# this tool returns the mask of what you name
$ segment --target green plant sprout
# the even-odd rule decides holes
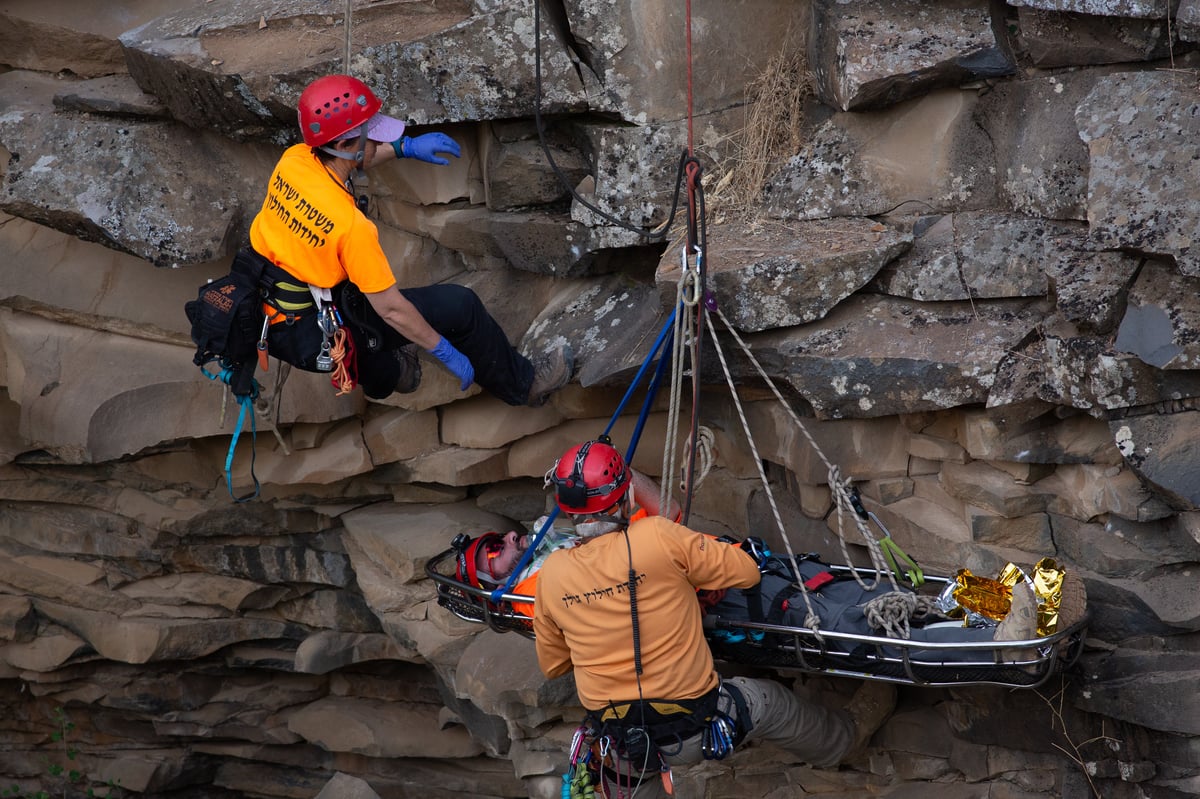
[[[93,799],[103,796],[113,797],[113,791],[119,787],[119,780],[109,780],[106,784],[109,790],[106,794],[97,794],[92,787],[83,788],[86,776],[80,769],[73,767],[80,750],[70,743],[69,738],[76,725],[61,706],[51,711],[55,728],[50,737],[51,742],[59,747],[67,762],[57,762],[48,757],[43,758],[45,766],[45,777],[53,784],[54,792],[43,789],[34,791],[26,790],[15,784],[0,790],[0,797],[7,799],[53,799],[57,797],[64,799],[81,796]]]

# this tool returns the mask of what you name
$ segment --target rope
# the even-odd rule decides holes
[[[698,473],[695,477],[691,488],[693,492],[699,488],[714,464],[715,435],[710,427],[700,426],[696,440],[696,456],[699,462]],[[680,487],[682,492],[688,490],[686,475],[681,468]],[[685,444],[685,452],[690,456],[692,452],[692,443],[689,439]]]
[[[807,428],[784,398],[752,352],[718,307],[711,303],[709,309],[715,312],[762,378],[767,384],[827,469],[827,478],[835,502],[839,543],[845,563],[852,564],[844,530],[844,514],[849,509],[867,549],[876,576],[869,586],[859,575],[857,569],[851,570],[854,580],[866,591],[874,590],[886,574],[892,588],[892,592],[880,596],[865,605],[872,627],[883,629],[889,637],[910,638],[910,619],[937,612],[934,598],[899,592],[895,571],[881,545],[871,534],[866,525],[867,514],[854,512],[860,503],[849,479],[843,479],[837,466],[828,459]],[[751,449],[774,518],[791,563],[796,563],[796,555],[786,531],[771,487],[767,478],[723,349],[710,316],[706,316],[707,325],[748,443]],[[806,606],[805,626],[820,640],[820,618],[814,609],[806,586],[801,582],[796,582]]]
[[[228,383],[222,381],[222,395],[218,423],[218,428],[224,428],[226,419],[228,400],[231,392]]]
[[[787,412],[810,446],[826,467],[828,483],[835,501],[838,537],[841,550],[847,564],[852,562],[846,543],[844,519],[845,512],[849,510],[869,553],[872,566],[876,573],[876,580],[869,586],[853,571],[854,578],[864,590],[872,590],[877,586],[882,574],[886,574],[894,590],[898,588],[895,577],[888,566],[879,544],[871,534],[864,519],[854,512],[851,490],[852,481],[841,477],[839,469],[826,456],[808,429],[797,415],[755,356],[718,307],[716,313],[748,359]],[[726,370],[727,382],[733,387],[732,378]],[[786,533],[781,529],[785,543],[788,544]],[[779,517],[776,511],[777,522]]]
[[[710,315],[706,315],[705,319],[723,372],[730,388],[734,404],[756,466],[776,524],[789,556],[789,563],[795,565],[797,560],[764,469],[763,460],[759,454],[729,368],[722,345],[717,337]],[[820,619],[813,606],[806,587],[802,581],[797,581],[806,609],[805,625],[814,632],[815,636],[820,640]],[[722,314],[722,321],[729,325]]]
[[[290,456],[291,452],[279,430],[276,419],[272,418],[272,410],[273,406],[271,400],[261,394],[255,401],[254,405],[256,414],[270,427],[279,444],[281,449],[285,456]]]
[[[352,30],[352,13],[351,0],[346,0],[345,4],[344,17],[345,41],[344,48],[344,70],[346,74],[350,73],[351,44]]]
[[[341,396],[351,393],[356,385],[356,380],[350,368],[354,361],[353,356],[354,352],[353,345],[344,327],[336,329],[333,338],[333,343],[330,354],[335,366],[331,375],[331,384],[338,389],[335,396]]]
[[[686,247],[681,252],[681,278],[677,287],[676,307],[679,311],[675,314],[671,360],[671,382],[668,394],[668,412],[663,459],[662,474],[665,478],[675,473],[677,456],[675,445],[677,439],[682,401],[682,383],[685,370],[685,356],[689,343],[694,335],[694,316],[686,311],[697,306],[699,298],[697,274],[689,265]],[[664,478],[660,487],[660,508],[669,508],[672,496],[670,480]],[[686,492],[688,488],[685,482],[681,489]]]
[[[688,155],[694,154],[693,141],[693,81],[692,58],[692,5],[691,0],[687,0],[685,9],[686,23],[686,50],[687,72],[687,123]]]
[[[910,639],[910,620],[942,615],[936,604],[936,597],[893,591],[873,598],[862,606],[865,618],[872,629],[882,629],[888,637]]]

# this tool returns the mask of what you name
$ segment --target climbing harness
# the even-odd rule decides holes
[[[748,706],[739,688],[731,683],[724,682],[694,700],[641,700],[611,704],[598,711],[589,711],[573,736],[569,752],[569,766],[563,777],[563,796],[576,799],[588,796],[599,785],[604,795],[610,785],[617,789],[617,795],[630,796],[648,776],[658,774],[667,793],[673,793],[673,779],[668,759],[682,751],[686,742],[699,737],[699,750],[705,759],[720,760],[732,753],[752,729]],[[721,710],[722,700],[732,711]]]
[[[285,455],[290,453],[279,430],[278,419],[271,420],[272,402],[262,395],[262,387],[254,377],[257,368],[268,373],[268,338],[274,324],[285,325],[302,332],[296,347],[312,346],[320,348],[313,363],[318,370],[328,372],[339,396],[349,392],[357,383],[353,337],[343,323],[330,291],[302,283],[249,247],[236,254],[228,275],[201,285],[197,298],[184,307],[192,326],[192,338],[197,347],[194,361],[207,378],[224,385],[221,420],[222,427],[229,392],[234,396],[241,409],[226,461],[226,476],[231,496],[240,503],[258,496],[261,488],[254,472],[257,416],[268,422]],[[251,473],[255,490],[242,496],[235,495],[232,485],[232,461],[247,415],[251,420]],[[272,398],[280,397],[290,366],[282,357]]]

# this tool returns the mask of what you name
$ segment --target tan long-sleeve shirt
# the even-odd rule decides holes
[[[646,699],[694,699],[715,687],[718,679],[703,631],[696,589],[746,588],[757,584],[761,576],[752,558],[735,546],[720,542],[658,516],[635,521],[627,532],[608,533],[549,556],[540,573],[533,621],[539,665],[548,678],[558,676],[573,668],[580,700],[587,709],[599,710],[611,702],[626,702],[640,698],[634,667],[633,629],[628,588],[631,559],[636,580],[637,614],[642,656],[641,696]]]

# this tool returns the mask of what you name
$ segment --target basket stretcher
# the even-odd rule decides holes
[[[1058,672],[1073,665],[1082,651],[1089,615],[1086,611],[1078,621],[1047,636],[1020,641],[913,641],[882,636],[720,618],[710,614],[705,617],[705,629],[715,660],[750,666],[840,676],[929,687],[990,684],[1018,688],[1037,688]],[[465,621],[485,624],[497,632],[514,632],[533,639],[532,618],[514,610],[512,602],[533,604],[532,596],[504,593],[495,598],[491,591],[467,585],[444,571],[448,563],[452,573],[455,552],[451,548],[428,560],[425,573],[436,582],[438,604]],[[867,582],[876,578],[875,570],[825,564],[830,571],[847,575],[854,571]],[[927,575],[921,593],[940,591],[952,578]],[[744,634],[741,642],[731,642],[716,632],[721,630]]]

